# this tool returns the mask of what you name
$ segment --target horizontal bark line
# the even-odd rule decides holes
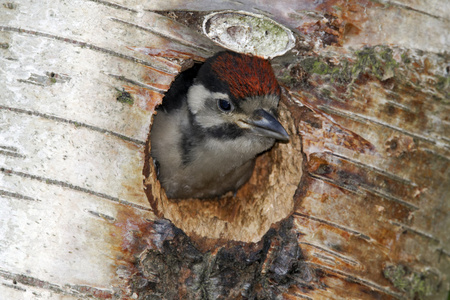
[[[450,251],[446,251],[446,250],[441,248],[441,249],[436,250],[440,252],[438,253],[448,256],[450,259]]]
[[[393,221],[389,221],[391,224],[402,228],[403,229],[416,234],[423,237],[430,239],[438,243],[440,243],[440,240],[429,233],[421,231],[411,227],[404,224]]]
[[[35,36],[43,37],[67,43],[84,48],[90,49],[95,51],[108,54],[112,56],[127,60],[153,68],[161,72],[163,72],[169,75],[175,75],[179,73],[176,71],[165,70],[157,67],[149,62],[138,58],[121,53],[85,42],[80,41],[73,39],[55,35],[43,32],[26,29],[8,26],[0,26],[0,31],[4,31],[13,32]]]
[[[427,148],[420,148],[422,149],[426,152],[428,152],[430,154],[442,159],[447,160],[445,161],[450,162],[450,157],[445,156],[431,149]]]
[[[99,218],[104,219],[111,222],[115,222],[117,220],[114,217],[98,212],[90,210],[86,210],[86,212],[90,213],[91,215],[95,215],[94,216]]]
[[[134,85],[138,86],[142,88],[147,89],[163,94],[167,91],[147,84],[142,83],[132,79],[120,75],[110,74],[111,73],[107,74],[107,75],[118,80]]]
[[[260,13],[261,14],[267,16],[265,17],[273,18],[274,16],[275,15],[271,12],[266,10],[264,10],[255,6],[253,7],[252,7],[255,11]],[[238,3],[240,2],[236,1],[234,1]]]
[[[378,173],[391,179],[402,183],[410,185],[417,188],[417,184],[408,179],[403,178],[398,176],[399,175],[394,174],[373,166],[368,165],[337,153],[328,151],[323,152],[325,153],[336,157],[354,164],[361,168],[369,170]]]
[[[17,79],[17,81],[22,83],[31,84],[42,87],[44,87],[47,85],[39,83],[31,80],[19,79]]]
[[[425,11],[417,9],[407,5],[400,3],[396,1],[386,0],[372,0],[372,1],[381,3],[387,5],[391,6],[390,5],[402,8],[402,9],[409,10],[425,15],[431,17],[444,21],[446,21],[446,19],[440,16],[434,15]]]
[[[25,289],[13,284],[10,284],[2,283],[2,285],[7,287],[10,288],[23,292],[26,292],[26,289]]]
[[[379,197],[398,203],[407,207],[412,210],[419,210],[419,207],[413,204],[402,199],[396,197],[390,194],[385,193],[378,190],[372,187],[365,185],[361,185],[360,188]]]
[[[328,256],[322,254],[316,253],[315,253],[311,255],[323,261],[327,261],[328,264],[334,264],[335,266],[336,262],[333,258],[332,258]]]
[[[448,137],[443,136],[442,139],[450,143],[450,138]],[[450,122],[446,122],[444,119],[443,122],[444,123],[449,127],[450,127]]]
[[[328,183],[332,184],[340,188],[345,189],[345,190],[358,195],[360,196],[364,196],[366,195],[362,192],[356,187],[352,185],[344,184],[342,184],[342,183],[320,175],[309,172],[308,171],[308,175],[312,178],[315,179]]]
[[[389,100],[387,100],[386,103],[390,104],[390,105],[398,107],[404,110],[409,112],[414,113],[414,111],[410,106],[393,101]]]
[[[360,123],[367,124],[368,122],[383,126],[409,136],[415,138],[428,142],[436,146],[441,148],[450,149],[450,145],[444,143],[434,139],[426,137],[422,135],[402,129],[392,125],[370,118],[364,116],[359,114],[345,112],[325,105],[321,105],[317,107],[327,113],[335,115],[355,121]]]
[[[9,197],[18,199],[23,200],[36,201],[40,202],[41,200],[33,198],[28,196],[13,192],[11,192],[4,190],[0,190],[0,196]]]
[[[119,138],[128,142],[131,142],[138,145],[145,145],[146,142],[123,135],[119,133],[98,127],[84,123],[46,114],[35,111],[32,111],[19,108],[3,106],[0,106],[0,110],[8,110],[17,113],[30,115],[39,117],[55,121],[69,124],[73,125],[77,127],[81,127],[104,134],[108,134]]]
[[[307,265],[321,269],[342,277],[345,280],[351,282],[360,284],[371,288],[383,293],[394,297],[398,299],[402,299],[404,298],[402,294],[397,293],[375,283],[364,279],[359,278],[354,275],[349,274],[345,272],[338,270],[325,266],[318,264],[310,262],[305,262]]]
[[[11,156],[11,157],[22,158],[26,158],[26,156],[18,153],[2,150],[0,148],[0,155]]]
[[[138,13],[139,11],[132,9],[128,7],[123,6],[115,3],[103,0],[87,0],[89,1],[103,5],[117,9],[119,9],[129,11],[134,13]]]
[[[329,221],[305,214],[297,212],[294,212],[293,215],[298,216],[309,219],[337,228],[341,230],[352,234],[361,238],[369,241],[374,240],[369,237],[369,236],[355,230],[348,228],[345,227]]]
[[[419,210],[419,207],[411,203],[396,197],[392,195],[381,192],[367,185],[360,184],[358,186],[346,184],[342,184],[342,183],[320,175],[308,172],[308,175],[313,178],[327,183],[332,184],[348,191],[356,194],[361,196],[365,196],[367,192],[390,201],[395,202],[402,205],[407,207],[412,210]],[[361,190],[366,191],[362,192]]]
[[[338,258],[350,264],[355,266],[360,265],[360,263],[354,260],[344,256],[340,254],[328,249],[318,245],[316,245],[312,243],[299,241],[299,244],[303,244],[320,250]]]
[[[292,294],[296,297],[309,300],[314,300],[314,299],[308,296],[301,294],[300,295],[297,291],[297,293]]]
[[[12,146],[0,145],[0,149],[3,149],[8,150],[14,152],[19,152],[19,149],[16,147]]]
[[[0,167],[0,172],[10,175],[14,175],[39,181],[44,183],[74,190],[80,192],[99,197],[120,204],[146,211],[153,211],[149,208],[115,197],[102,193],[98,192],[82,187],[78,186],[65,182],[26,173]]]
[[[28,286],[39,288],[51,291],[60,294],[73,296],[80,297],[92,298],[97,299],[106,299],[113,298],[115,292],[111,290],[101,289],[89,286],[72,284],[64,284],[63,287],[60,285],[46,281],[30,276],[11,272],[6,270],[0,269],[0,277],[1,277],[7,280],[11,280],[15,283],[19,283]],[[25,291],[27,290],[13,285],[10,287],[21,290]]]
[[[144,31],[147,32],[151,33],[166,39],[170,40],[187,47],[195,48],[195,49],[203,51],[210,56],[212,52],[211,50],[185,40],[179,39],[177,38],[146,27],[141,26],[127,21],[112,17],[111,20],[125,25],[131,26]]]

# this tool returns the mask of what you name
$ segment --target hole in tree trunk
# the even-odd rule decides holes
[[[235,196],[224,196],[219,199],[190,199],[176,200],[168,199],[156,176],[156,172],[150,152],[151,148],[150,142],[148,142],[146,153],[146,164],[144,169],[146,193],[152,208],[158,217],[168,219],[176,226],[181,229],[203,249],[208,249],[209,245],[213,246],[230,241],[253,242],[258,242],[273,224],[285,219],[293,212],[294,206],[293,197],[301,180],[302,172],[303,156],[301,150],[301,139],[296,131],[296,127],[285,104],[286,99],[282,97],[279,106],[279,120],[290,135],[291,140],[288,144],[276,143],[274,147],[257,158],[253,173],[249,181],[240,188]]]

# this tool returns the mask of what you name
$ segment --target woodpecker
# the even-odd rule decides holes
[[[158,170],[158,177],[169,198],[181,199],[192,198],[212,198],[220,196],[230,191],[235,191],[249,179],[252,173],[256,156],[272,147],[276,141],[289,142],[289,135],[277,119],[277,109],[281,94],[281,90],[269,62],[263,58],[223,50],[207,60],[202,64],[198,64],[177,76],[170,88],[165,94],[161,105],[157,108],[151,131],[151,153]]]

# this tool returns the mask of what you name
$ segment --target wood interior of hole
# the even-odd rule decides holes
[[[252,177],[234,196],[230,193],[219,199],[209,199],[205,200],[195,199],[174,200],[167,198],[156,176],[152,160],[149,154],[151,144],[147,150],[147,161],[145,170],[147,194],[151,205],[157,216],[168,219],[199,243],[209,240],[256,242],[262,237],[273,224],[287,217],[292,213],[294,206],[293,197],[302,177],[302,166],[303,158],[301,150],[301,141],[286,106],[281,101],[279,117],[280,121],[291,136],[291,141],[286,144],[277,143],[272,149],[258,157]]]

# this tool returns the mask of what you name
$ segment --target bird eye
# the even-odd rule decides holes
[[[233,106],[232,105],[228,100],[220,99],[217,102],[219,109],[225,112],[229,112],[233,110]]]

